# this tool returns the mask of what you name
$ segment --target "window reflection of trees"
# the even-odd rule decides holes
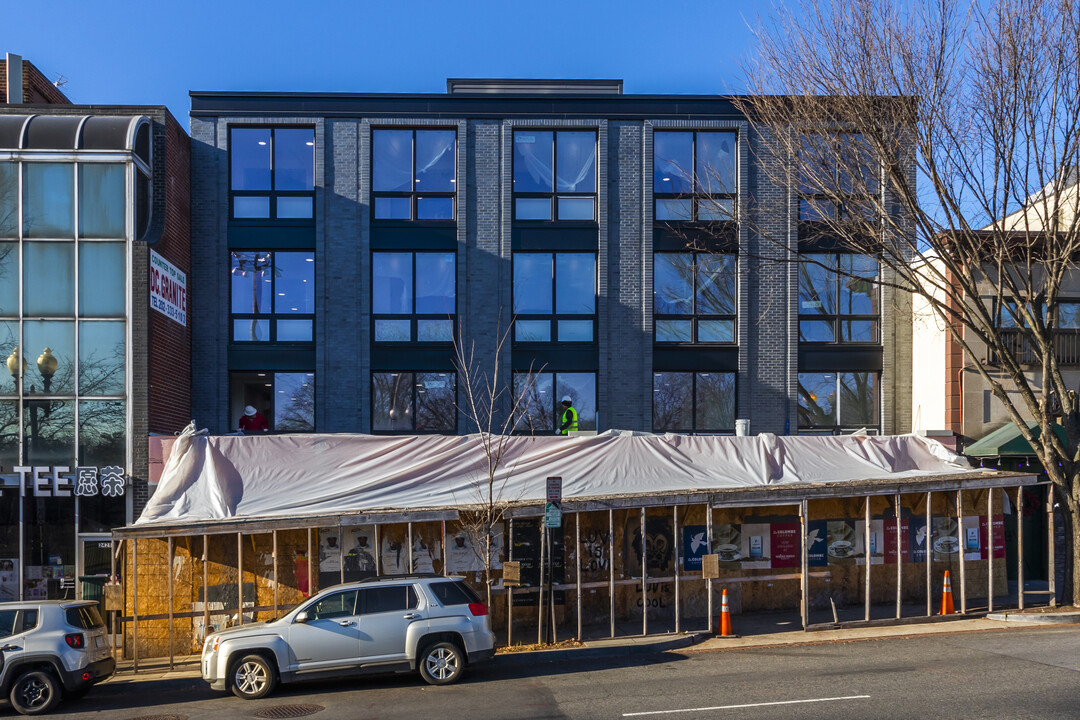
[[[274,430],[281,432],[313,432],[315,427],[315,381],[309,374],[276,373],[274,387],[277,396],[274,400]]]
[[[737,310],[736,258],[732,255],[720,254],[661,253],[656,256],[654,275],[654,313],[663,328],[656,333],[657,342],[735,342],[734,321]],[[697,324],[696,333],[689,325],[695,320]]]

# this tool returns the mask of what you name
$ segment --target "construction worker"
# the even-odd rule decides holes
[[[560,425],[558,430],[558,434],[567,436],[569,431],[578,431],[578,413],[572,406],[572,399],[567,395],[562,397],[561,404],[563,409],[560,418]]]

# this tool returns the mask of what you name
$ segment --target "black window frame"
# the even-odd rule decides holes
[[[438,370],[372,370],[369,377],[369,406],[371,422],[371,434],[376,435],[456,435],[460,419],[457,404],[458,382],[456,369],[442,371]],[[417,375],[451,375],[453,385],[454,409],[455,420],[453,428],[439,429],[416,429],[418,398]],[[398,429],[375,429],[376,396],[375,387],[375,375],[402,375],[413,375],[410,385],[410,395],[412,426],[410,430]]]
[[[655,344],[665,346],[737,346],[739,342],[738,321],[738,257],[736,253],[720,253],[677,251],[679,252],[657,251],[653,253],[654,263],[653,292],[655,298],[656,288],[655,279],[656,255],[689,255],[693,258],[692,293],[693,312],[687,314],[657,313],[655,310],[656,304],[654,299],[653,328],[653,340]],[[735,303],[735,312],[730,314],[698,313],[698,257],[703,256],[713,257],[718,255],[730,258],[734,263],[732,271],[735,285],[733,296]],[[656,322],[665,320],[682,321],[690,321],[692,325],[690,341],[663,341],[658,339],[656,333]],[[699,341],[699,322],[703,321],[720,321],[731,320],[733,328],[732,341]]]
[[[516,224],[559,226],[583,225],[594,226],[598,224],[599,170],[600,154],[598,129],[594,127],[573,128],[569,127],[515,127],[512,132],[511,145],[511,204],[512,222]],[[552,169],[552,192],[518,192],[514,187],[516,176],[516,146],[518,133],[529,133],[548,132],[552,133],[551,165]],[[558,191],[555,180],[558,176],[558,134],[571,133],[592,133],[594,138],[594,159],[593,163],[594,183],[594,191],[588,192]],[[592,219],[560,219],[558,215],[559,197],[574,198],[591,198],[593,203]],[[550,206],[550,219],[518,219],[517,214],[517,202],[518,198],[529,199],[548,199]]]
[[[289,434],[312,433],[318,432],[317,427],[317,407],[318,395],[316,371],[312,368],[302,369],[273,369],[239,370],[234,368],[229,370],[229,391],[230,405],[235,377],[251,375],[265,379],[263,386],[269,385],[271,389],[270,395],[271,403],[264,417],[271,426],[270,430],[264,433],[257,434]],[[307,430],[291,429],[280,429],[276,427],[278,386],[277,381],[277,375],[300,375],[301,373],[310,379],[313,394],[312,421],[311,428]],[[234,410],[230,407],[229,425],[233,433],[237,430],[239,416],[233,417]],[[257,408],[258,412],[262,412],[264,408]]]
[[[799,303],[798,312],[799,342],[801,346],[816,347],[845,346],[880,347],[883,343],[882,284],[881,280],[882,264],[875,256],[866,254],[831,250],[827,252],[801,252],[798,261],[799,275],[795,301]],[[877,264],[877,273],[871,282],[877,295],[878,313],[840,313],[841,285],[845,279],[854,280],[853,276],[842,274],[840,270],[840,257],[860,256],[871,259]],[[815,266],[821,270],[831,272],[835,278],[835,294],[833,298],[836,313],[802,313],[802,276],[801,271],[804,263]],[[871,341],[853,341],[843,340],[843,322],[876,322],[876,339]],[[802,324],[804,322],[828,322],[832,324],[833,332],[833,340],[804,340],[802,334]],[[804,260],[809,255],[826,256],[835,261],[835,269],[829,269],[817,262]]]
[[[728,223],[738,221],[740,215],[739,208],[740,165],[739,132],[736,128],[664,128],[653,131],[653,216],[655,224],[690,223],[701,224]],[[731,192],[721,193],[710,193],[697,190],[704,185],[699,184],[697,174],[698,138],[699,134],[729,134],[734,136],[735,157],[734,162],[735,171],[734,186]],[[690,180],[693,190],[688,193],[673,193],[658,191],[656,187],[656,168],[655,135],[667,133],[692,134],[691,151],[691,167]],[[684,219],[657,219],[657,208],[659,203],[666,200],[685,200],[691,200],[691,217]],[[713,203],[718,209],[724,200],[731,200],[730,217],[700,219],[702,203]]]
[[[803,425],[802,420],[803,412],[801,398],[797,398],[796,406],[798,435],[837,435],[848,434],[864,428],[870,435],[879,435],[883,433],[882,382],[882,370],[849,370],[799,371],[796,378],[797,392],[802,394],[802,383],[800,379],[801,375],[835,375],[836,404],[833,410],[836,422],[831,425]],[[847,374],[864,374],[874,376],[877,424],[872,426],[846,423],[840,422],[842,409],[841,376]]]
[[[458,203],[457,205],[458,167],[459,138],[457,126],[428,126],[422,127],[376,126],[371,128],[371,146],[370,150],[371,186],[370,218],[372,223],[382,226],[392,226],[404,224],[439,225],[456,225],[457,219]],[[454,191],[417,191],[416,160],[417,132],[453,132],[455,136],[454,141]],[[375,163],[375,134],[381,131],[411,131],[411,163],[412,191],[374,191]],[[431,198],[450,198],[452,203],[451,217],[447,219],[418,219],[418,201],[420,197]],[[410,202],[410,218],[379,218],[376,214],[377,198],[408,198]]]
[[[552,429],[534,432],[527,427],[526,417],[522,410],[527,408],[525,404],[520,405],[518,415],[514,418],[512,434],[531,436],[562,436],[559,431],[560,401],[558,376],[567,374],[572,375],[582,375],[587,374],[593,376],[593,393],[592,404],[595,415],[592,422],[598,425],[600,412],[599,407],[599,387],[600,373],[593,370],[553,370],[547,367],[534,371],[513,371],[511,380],[514,399],[521,397],[516,381],[517,376],[536,376],[550,375],[552,380],[552,408]],[[583,431],[581,417],[580,407],[577,406],[579,429]]]
[[[515,326],[512,338],[513,345],[537,345],[548,346],[557,343],[561,346],[578,347],[591,347],[598,343],[599,324],[598,267],[598,253],[594,250],[570,250],[566,251],[548,250],[517,250],[512,252],[511,263],[511,301],[513,306],[514,289],[517,275],[516,259],[523,255],[551,255],[552,278],[551,283],[551,300],[552,314],[526,313],[514,313],[513,317]],[[574,314],[558,313],[558,266],[557,259],[558,255],[593,255],[593,271],[594,289],[592,314]],[[588,341],[562,340],[558,339],[558,324],[560,320],[575,321],[592,320],[592,339]],[[516,321],[546,321],[550,321],[550,340],[517,340]]]
[[[653,405],[652,424],[653,432],[689,435],[735,435],[735,424],[738,414],[738,373],[733,371],[707,370],[681,371],[653,370]],[[687,430],[657,428],[656,397],[658,393],[656,386],[657,376],[670,374],[689,375],[691,380],[690,391],[690,413],[692,429]],[[697,417],[698,397],[697,388],[699,376],[707,374],[722,374],[731,376],[732,382],[732,426],[723,428],[709,428],[697,427]]]
[[[374,345],[390,347],[416,346],[421,347],[445,347],[453,344],[457,337],[458,319],[457,284],[456,279],[458,257],[455,251],[440,250],[381,249],[372,251],[369,283],[370,287],[369,293],[371,302],[371,340]],[[381,254],[407,254],[411,256],[412,290],[412,312],[407,314],[374,313],[375,274],[375,256]],[[416,294],[418,290],[416,255],[452,255],[454,259],[454,306],[453,313],[449,315],[416,312]],[[406,320],[410,321],[410,337],[406,340],[378,340],[376,334],[376,323],[380,320]],[[418,323],[422,320],[451,320],[451,336],[449,340],[418,340]]]
[[[797,175],[795,179],[795,187],[797,198],[796,207],[798,222],[812,228],[826,225],[830,222],[840,222],[849,221],[862,222],[868,219],[864,212],[851,211],[853,207],[866,210],[868,200],[880,190],[880,167],[874,175],[872,188],[864,186],[864,191],[855,191],[855,182],[851,183],[851,189],[844,190],[840,165],[834,157],[822,158],[830,163],[822,170],[832,175],[832,186],[807,189],[802,176]],[[834,138],[859,136],[859,133],[843,132],[830,134]],[[804,212],[804,208],[815,208],[825,210],[824,215]],[[818,137],[826,133],[818,133],[812,137]],[[799,162],[798,168],[804,167],[804,163]],[[808,138],[802,143],[805,149]]]
[[[228,171],[228,217],[230,223],[313,225],[316,217],[315,192],[317,185],[315,175],[317,142],[315,125],[229,124],[228,131],[229,152],[227,157]],[[233,131],[238,129],[242,130],[261,129],[270,130],[271,135],[270,158],[270,190],[233,190],[232,140]],[[277,129],[286,130],[295,130],[310,129],[312,133],[312,171],[313,187],[311,191],[276,190],[277,181],[275,163],[276,141],[275,137]],[[310,197],[312,212],[310,218],[279,218],[277,212],[278,197]],[[236,218],[235,213],[235,197],[269,197],[269,212],[266,218],[254,218],[250,217]]]
[[[292,249],[288,248],[276,248],[265,250],[232,249],[228,251],[229,259],[229,275],[233,274],[232,261],[235,254],[268,255],[272,257],[270,275],[271,285],[270,292],[272,312],[246,313],[232,313],[233,288],[231,278],[229,284],[229,343],[245,347],[314,347],[316,339],[315,320],[317,312],[318,295],[317,276],[314,265],[316,258],[316,252],[309,248]],[[276,313],[277,299],[276,287],[277,279],[275,271],[277,253],[297,253],[310,254],[312,264],[312,292],[316,307],[312,313]],[[310,320],[312,327],[312,339],[308,341],[277,341],[277,320]],[[267,320],[269,324],[269,336],[267,340],[237,340],[235,334],[235,324],[236,320]]]

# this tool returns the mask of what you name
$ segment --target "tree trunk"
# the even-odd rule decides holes
[[[1064,576],[1061,580],[1062,605],[1071,605],[1080,601],[1080,535],[1077,531],[1077,519],[1080,515],[1080,485],[1075,478],[1072,486],[1077,489],[1073,494],[1057,488],[1057,496],[1061,501],[1060,508],[1065,510],[1062,515],[1065,537],[1064,548],[1066,556],[1063,563],[1064,571]]]

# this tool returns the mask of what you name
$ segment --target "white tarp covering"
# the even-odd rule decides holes
[[[229,518],[276,518],[395,509],[414,509],[476,505],[486,499],[487,465],[479,436],[282,435],[272,436],[210,436],[187,431],[176,440],[156,490],[136,524],[217,520]],[[747,437],[648,435],[611,431],[597,436],[508,438],[495,487],[495,499],[510,502],[544,502],[547,476],[562,476],[564,500],[602,496],[730,489],[771,485],[897,479],[972,472],[967,462],[935,441],[912,435],[875,437],[859,436],[805,437],[762,435]]]

